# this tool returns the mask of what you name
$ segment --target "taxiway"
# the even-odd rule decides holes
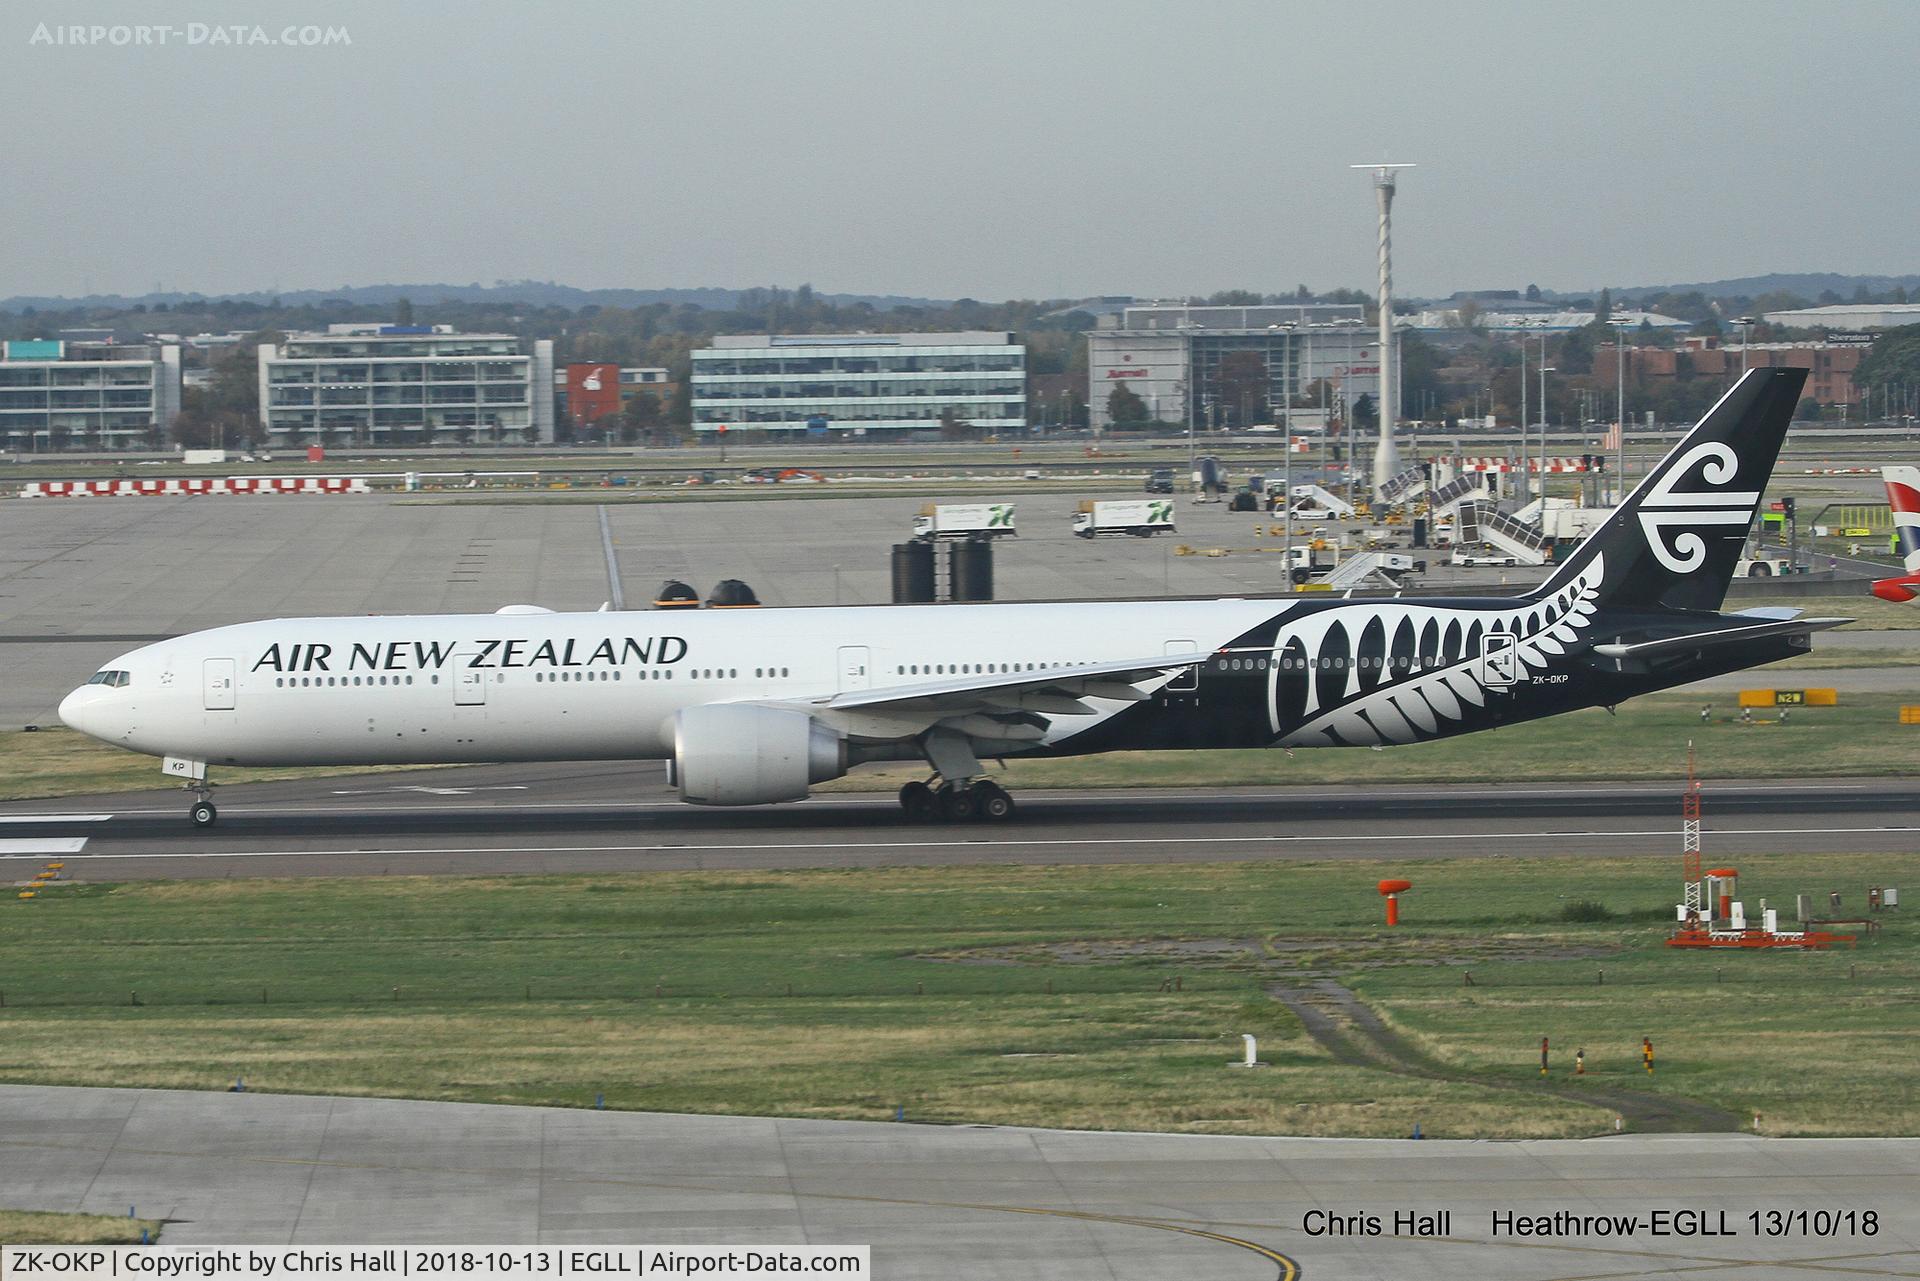
[[[23,879],[51,857],[63,859],[69,879],[110,880],[192,877],[471,874],[1007,864],[1098,864],[1596,854],[1673,856],[1678,838],[1678,798],[1671,785],[1586,783],[1482,786],[1376,785],[1202,789],[1021,791],[1015,819],[1003,824],[919,825],[907,822],[889,793],[825,793],[795,805],[731,811],[694,808],[675,801],[659,765],[512,765],[347,775],[219,789],[220,822],[208,832],[190,827],[183,794],[167,791],[0,805],[0,876]],[[1707,841],[1718,852],[1920,852],[1920,781],[1904,779],[1714,781],[1706,785]]]

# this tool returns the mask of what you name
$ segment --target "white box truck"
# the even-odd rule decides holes
[[[1161,532],[1176,532],[1173,499],[1123,501],[1082,501],[1073,519],[1072,533],[1085,539],[1105,535],[1125,535],[1148,537]]]
[[[955,504],[951,505],[927,505],[914,520],[914,537],[922,540],[1015,537],[1014,504]]]

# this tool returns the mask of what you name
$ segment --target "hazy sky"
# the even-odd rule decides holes
[[[392,4],[336,0],[98,3],[17,0],[0,11],[0,84],[7,86],[0,207],[0,294],[330,288],[344,284],[543,278],[589,287],[813,285],[823,290],[991,299],[1372,285],[1373,194],[1352,161],[1411,160],[1396,207],[1396,280],[1403,295],[1527,284],[1574,289],[1786,271],[1920,271],[1919,3],[1836,2],[1365,3],[897,0]],[[195,24],[344,27],[351,44],[295,48],[194,42]],[[47,45],[43,39],[69,23],[171,25],[166,45]]]

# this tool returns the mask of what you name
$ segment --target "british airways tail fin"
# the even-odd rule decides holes
[[[1895,549],[1904,562],[1905,576],[1875,581],[1872,592],[1880,598],[1898,602],[1910,602],[1920,595],[1920,466],[1887,466],[1882,471],[1894,523]]]
[[[1882,469],[1889,503],[1893,516],[1897,550],[1908,573],[1920,572],[1920,466],[1889,466]]]
[[[1750,370],[1646,477],[1610,517],[1568,556],[1534,597],[1548,598],[1597,568],[1600,575],[1599,604],[1612,608],[1718,610],[1797,406],[1808,371],[1794,367]]]

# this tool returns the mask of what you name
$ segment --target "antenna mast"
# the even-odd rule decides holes
[[[1687,786],[1683,796],[1683,859],[1685,907],[1692,913],[1700,913],[1704,904],[1701,841],[1701,792],[1695,769],[1693,742],[1688,740]]]

